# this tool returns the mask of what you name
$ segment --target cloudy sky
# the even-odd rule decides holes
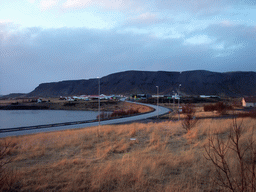
[[[237,71],[256,71],[256,0],[251,0],[0,0],[0,94],[19,93],[28,93],[41,83],[65,80],[86,79],[106,76],[112,73],[129,70],[166,71],[207,70],[218,72]]]

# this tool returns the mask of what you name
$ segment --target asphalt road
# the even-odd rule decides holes
[[[33,134],[43,132],[47,132],[65,130],[69,129],[82,128],[95,126],[99,126],[99,122],[92,122],[88,123],[75,125],[70,125],[55,127],[50,127],[25,130],[14,131],[6,132],[0,132],[0,138],[12,136],[17,136],[22,135]],[[170,109],[159,106],[148,104],[138,103],[144,105],[149,106],[155,109],[153,112],[142,114],[134,116],[119,118],[118,119],[106,120],[100,122],[100,125],[106,125],[116,124],[125,123],[142,120],[155,117],[166,114],[167,113],[171,110]]]

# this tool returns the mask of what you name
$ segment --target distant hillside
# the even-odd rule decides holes
[[[156,86],[159,86],[159,92],[162,94],[172,94],[173,91],[177,92],[180,83],[181,85],[180,90],[183,94],[192,95],[216,95],[237,96],[241,96],[248,95],[246,96],[256,95],[256,72],[232,72],[220,73],[207,71],[197,70],[198,71],[173,72],[157,71],[159,72],[137,71],[128,71],[111,74],[101,78],[101,93],[108,95],[109,94],[128,94],[141,93],[156,94]],[[74,80],[40,84],[36,89],[27,95],[30,96],[55,97],[73,95],[83,95],[81,94],[89,95],[98,94],[98,79],[90,79],[88,80]]]
[[[0,99],[15,98],[19,98],[26,97],[27,94],[25,93],[13,93],[6,95],[2,95],[1,94]]]

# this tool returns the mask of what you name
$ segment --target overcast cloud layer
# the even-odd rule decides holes
[[[115,1],[107,0],[12,0],[0,4],[1,9],[0,14],[0,95],[19,92],[28,93],[41,83],[65,80],[86,79],[105,76],[112,73],[129,70],[166,71],[207,70],[218,72],[237,71],[256,71],[256,1],[224,0],[220,1],[208,0],[160,0],[156,1],[132,0],[121,0]]]

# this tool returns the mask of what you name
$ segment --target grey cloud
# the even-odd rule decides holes
[[[209,26],[205,29],[200,31],[195,31],[189,35],[193,35],[198,33],[202,33],[207,35],[216,39],[216,43],[224,43],[226,48],[236,46],[241,47],[241,46],[245,48],[248,47],[255,46],[256,40],[256,28],[255,26],[237,25],[229,25],[221,23],[219,24],[214,24]]]
[[[72,29],[68,28],[53,29],[30,28],[14,32],[8,32],[8,40],[0,39],[1,63],[1,94],[5,94],[11,92],[28,92],[33,90],[39,83],[72,79],[83,79],[94,78],[98,76],[104,76],[115,72],[127,70],[156,70],[179,71],[201,69],[216,71],[255,70],[255,36],[254,27],[238,26],[234,26],[230,27],[221,25],[212,25],[205,29],[188,34],[187,33],[185,39],[198,33],[217,38],[216,42],[209,45],[203,44],[199,45],[185,44],[183,38],[171,39],[163,39],[154,37],[149,34],[140,35],[132,33],[121,33],[116,30],[91,30],[83,28]],[[227,46],[222,50],[215,49],[213,45],[224,41]],[[242,42],[243,46],[238,49],[227,50],[238,43]]]

